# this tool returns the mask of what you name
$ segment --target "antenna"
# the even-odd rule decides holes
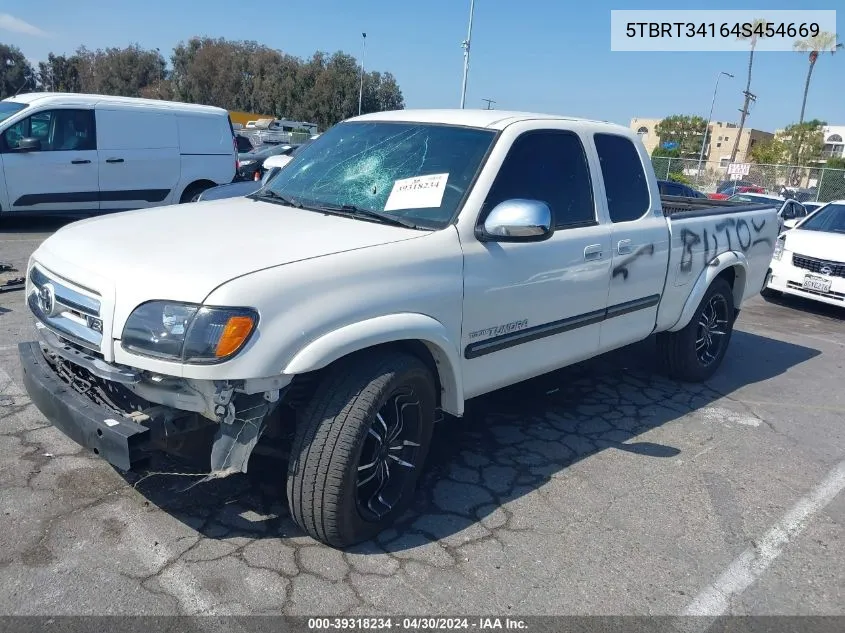
[[[489,110],[493,109],[490,105],[496,103],[496,101],[491,99],[482,98],[481,100],[487,102],[487,108],[485,109]]]
[[[31,78],[27,77],[18,89],[14,95],[16,97],[25,86],[29,83],[30,79]]]

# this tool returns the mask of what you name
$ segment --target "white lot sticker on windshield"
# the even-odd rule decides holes
[[[417,208],[431,208],[440,206],[445,189],[449,174],[443,173],[396,180],[383,211],[388,211]]]

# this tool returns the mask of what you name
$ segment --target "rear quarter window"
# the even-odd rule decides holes
[[[633,142],[629,139],[619,135],[598,133],[593,136],[600,162],[610,218],[615,223],[637,220],[647,213],[650,207],[650,198],[647,180],[640,156]]]

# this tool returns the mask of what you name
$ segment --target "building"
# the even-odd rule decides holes
[[[716,121],[711,121],[704,156],[704,160],[710,163],[716,163],[725,168],[730,163],[730,157],[738,131],[738,124]],[[632,118],[629,127],[639,135],[650,155],[660,145],[661,141],[656,131],[658,125],[663,119]],[[745,162],[752,147],[757,143],[773,139],[775,134],[755,129],[744,128],[740,137],[735,162],[739,163]]]
[[[832,158],[845,158],[845,126],[842,125],[838,126],[827,126],[823,127],[824,146],[822,150],[821,158],[825,160]]]

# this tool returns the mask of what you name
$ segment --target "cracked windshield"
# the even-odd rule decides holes
[[[302,151],[271,183],[263,196],[280,196],[294,206],[341,213],[371,212],[391,218],[397,218],[420,228],[439,229],[449,224],[496,135],[491,130],[442,125],[428,125],[415,123],[357,122],[335,126]]]

